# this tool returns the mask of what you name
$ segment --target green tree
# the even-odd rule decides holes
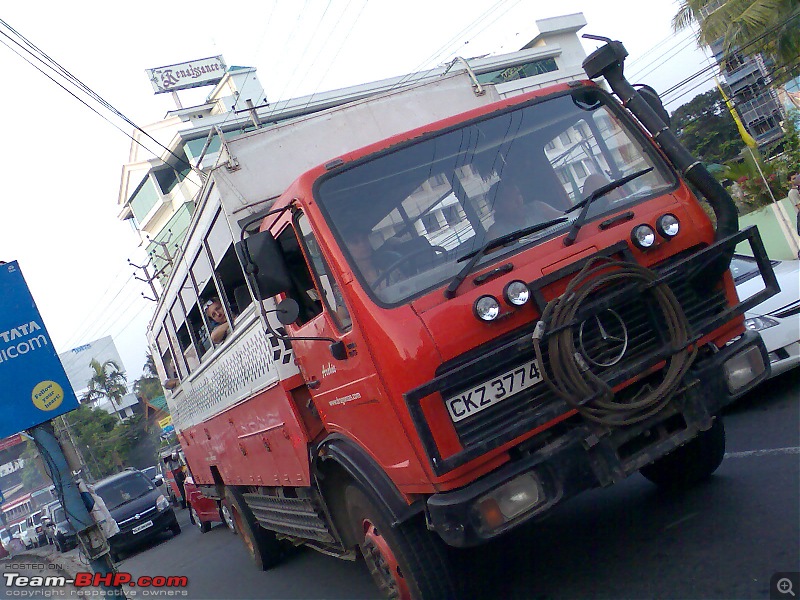
[[[93,358],[90,365],[94,373],[88,383],[88,391],[82,396],[81,400],[87,402],[102,398],[108,398],[118,410],[121,400],[127,392],[127,380],[125,374],[120,368],[114,360],[108,360],[101,364]],[[120,422],[122,421],[122,416],[118,414]]]
[[[800,64],[796,61],[800,53],[800,3],[796,0],[680,0],[679,9],[673,20],[673,27],[677,31],[696,23],[699,29],[698,45],[708,45],[722,39],[724,54],[730,54],[738,48],[747,55],[761,52],[775,62],[774,78],[778,84],[800,74]]]
[[[685,147],[695,156],[707,163],[723,163],[736,157],[744,144],[739,134],[734,121],[726,107],[718,90],[714,89],[697,96],[674,111],[671,116],[672,128]]]
[[[30,491],[52,484],[49,478],[42,469],[40,456],[37,448],[35,444],[32,440],[28,440],[26,444],[26,448],[20,456],[24,461],[21,474],[21,480],[26,489]]]
[[[149,400],[164,395],[164,391],[159,379],[154,359],[151,353],[146,353],[146,361],[143,368],[142,376],[134,381],[133,388],[133,392],[139,397],[145,400]]]
[[[65,416],[69,423],[74,440],[87,464],[95,477],[102,477],[118,471],[125,466],[131,448],[137,439],[133,433],[137,423],[121,423],[115,418],[103,410],[83,405],[76,410],[71,412]]]

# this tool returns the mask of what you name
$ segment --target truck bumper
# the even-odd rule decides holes
[[[757,333],[747,332],[714,354],[697,361],[686,378],[684,388],[663,411],[648,420],[633,426],[605,430],[588,424],[578,425],[540,447],[532,447],[533,438],[516,447],[511,454],[516,459],[462,489],[430,495],[427,502],[428,523],[448,545],[463,547],[477,545],[504,533],[536,517],[542,516],[561,502],[583,491],[615,483],[665,455],[711,427],[714,419],[724,406],[754,387],[769,376],[769,363],[765,346]],[[494,511],[486,510],[486,502],[493,503]]]

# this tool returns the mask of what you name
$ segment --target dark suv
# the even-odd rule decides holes
[[[95,484],[95,491],[103,500],[121,530],[109,539],[112,560],[118,562],[123,551],[155,538],[163,531],[170,530],[174,536],[180,533],[181,529],[170,503],[163,494],[146,475],[136,469],[130,469],[103,479]]]

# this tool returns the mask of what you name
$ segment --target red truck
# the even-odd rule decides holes
[[[148,333],[162,377],[181,381],[166,397],[195,484],[205,497],[230,505],[233,520],[255,563],[264,570],[278,564],[287,545],[300,543],[342,558],[363,557],[382,592],[392,598],[466,598],[445,546],[473,547],[543,515],[572,496],[640,473],[660,486],[687,486],[712,475],[726,450],[721,408],[765,378],[770,367],[762,341],[744,328],[742,312],[776,291],[775,279],[755,229],[740,231],[729,194],[675,141],[657,95],[633,88],[623,76],[624,47],[610,40],[583,62],[589,79],[562,83],[506,98],[460,73],[223,140],[223,149],[199,196],[195,214]],[[749,244],[761,268],[766,289],[740,302],[727,266],[737,244]],[[603,76],[617,98],[590,80]],[[221,342],[210,338],[221,324],[229,330]]]

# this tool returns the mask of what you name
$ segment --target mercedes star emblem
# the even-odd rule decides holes
[[[607,309],[581,322],[579,330],[579,343],[582,354],[592,365],[599,367],[610,367],[616,364],[623,358],[628,346],[628,333],[625,323],[617,312],[611,309]]]

